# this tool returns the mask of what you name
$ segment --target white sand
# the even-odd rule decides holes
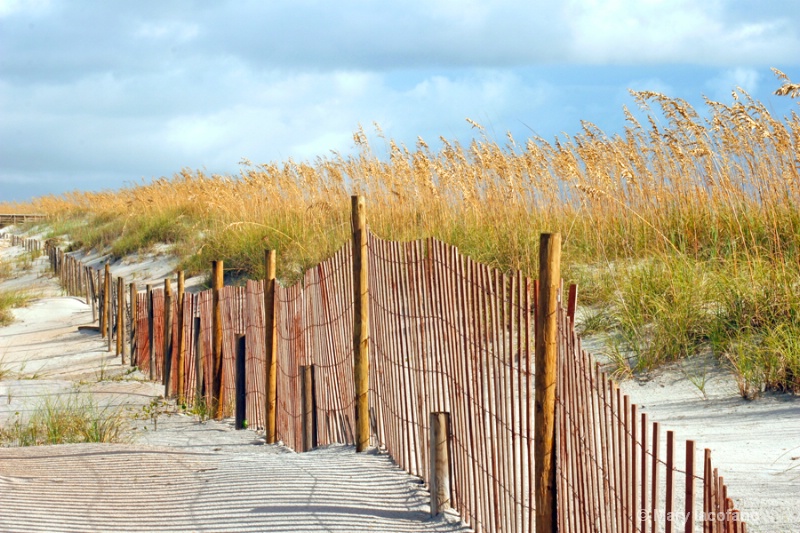
[[[217,428],[217,423],[204,427],[202,445],[173,443],[173,435],[183,434],[180,423],[175,429],[160,429],[166,444],[158,446],[153,444],[111,445],[92,444],[0,449],[0,493],[4,494],[0,512],[0,528],[4,531],[128,531],[147,532],[162,531],[341,532],[370,531],[381,532],[468,531],[451,516],[430,519],[427,490],[404,473],[385,455],[355,454],[353,448],[334,446],[299,455],[277,446],[261,445],[252,433]],[[256,443],[238,442],[245,433]]]
[[[711,357],[698,357],[663,367],[653,372],[620,383],[620,388],[642,412],[647,413],[649,422],[659,422],[661,427],[661,453],[664,458],[666,430],[674,430],[676,442],[676,466],[682,470],[685,462],[685,440],[694,440],[696,448],[696,473],[702,476],[703,449],[711,449],[712,463],[724,478],[729,495],[747,523],[749,533],[770,532],[781,533],[800,532],[800,397],[787,394],[766,394],[754,401],[745,400],[739,394],[734,375]],[[584,349],[600,353],[603,349],[602,339],[584,340]]]
[[[357,531],[436,532],[469,531],[454,513],[432,519],[429,514],[429,493],[419,480],[405,473],[384,453],[356,454],[353,447],[333,446],[299,455],[280,445],[265,445],[263,437],[250,430],[234,431],[231,420],[202,422],[188,415],[164,414],[148,418],[146,409],[164,390],[160,384],[149,383],[106,350],[108,345],[96,332],[79,332],[76,326],[91,323],[91,308],[78,298],[64,297],[53,278],[41,275],[48,263],[42,257],[34,269],[15,279],[0,282],[0,290],[35,286],[40,297],[24,308],[15,310],[16,323],[0,329],[0,366],[7,374],[0,382],[0,425],[31,412],[46,396],[90,395],[102,406],[117,406],[130,412],[132,429],[125,444],[86,444],[0,449],[0,531],[147,531],[353,532]],[[158,281],[171,271],[170,261],[156,257],[135,278],[139,282]],[[20,255],[19,248],[8,248],[0,238],[0,258]],[[127,275],[134,276],[133,267],[125,265]]]

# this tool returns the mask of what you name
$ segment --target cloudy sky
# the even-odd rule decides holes
[[[102,190],[173,174],[184,167],[236,174],[243,157],[257,163],[288,159],[305,160],[354,150],[353,135],[360,123],[376,145],[375,122],[386,136],[413,147],[418,135],[432,143],[440,136],[467,142],[476,134],[464,118],[479,122],[499,141],[510,131],[519,141],[535,133],[548,139],[578,132],[581,120],[589,120],[611,133],[623,127],[622,105],[634,105],[626,89],[655,90],[702,105],[702,95],[729,103],[732,88],[742,86],[781,117],[797,107],[797,103],[771,94],[780,85],[768,68],[774,66],[800,82],[800,2],[796,0],[410,0],[402,3],[371,0],[171,1],[0,0],[0,202],[72,190]]]

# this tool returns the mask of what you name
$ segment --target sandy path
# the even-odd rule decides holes
[[[356,454],[353,447],[334,446],[299,455],[281,446],[267,445],[255,431],[234,431],[231,422],[202,422],[188,415],[161,414],[154,419],[144,416],[143,408],[164,391],[161,385],[150,383],[106,351],[107,345],[97,333],[78,332],[77,326],[91,323],[91,309],[79,299],[62,296],[54,280],[41,274],[46,268],[46,259],[40,258],[34,268],[0,284],[0,290],[34,287],[38,298],[27,307],[15,311],[16,323],[0,329],[0,364],[6,377],[0,378],[0,425],[31,412],[46,397],[89,394],[102,406],[118,406],[130,412],[132,429],[125,444],[86,444],[0,449],[0,532],[121,531],[248,531],[349,532],[353,531],[438,532],[469,531],[454,514],[430,519],[428,491],[420,482],[399,469],[387,455],[376,453]],[[1,247],[0,256],[6,259],[21,255],[18,248]]]
[[[381,454],[356,455],[352,448],[337,446],[299,455],[277,446],[255,445],[206,447],[92,444],[0,449],[0,492],[4,501],[0,509],[0,531],[243,531],[262,532],[299,531],[393,531],[398,532],[467,531],[451,519],[429,517],[427,491]]]

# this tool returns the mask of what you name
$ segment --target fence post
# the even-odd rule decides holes
[[[193,329],[195,348],[195,399],[194,397],[195,406],[204,405],[200,403],[203,398],[204,392],[203,381],[204,377],[203,366],[203,338],[201,332],[201,317],[194,317],[193,322]]]
[[[148,327],[149,353],[149,378],[151,381],[155,381],[155,351],[154,318],[154,307],[152,285],[148,283],[146,287],[147,293]]]
[[[714,511],[713,498],[713,485],[711,458],[711,450],[705,447],[704,454],[703,491],[703,533],[712,533],[714,530],[713,521],[711,517]]]
[[[311,451],[317,446],[318,442],[317,438],[316,405],[314,391],[314,370],[313,365],[300,366],[302,383],[303,430],[303,451]]]
[[[124,279],[123,277],[117,277],[117,298],[118,302],[117,311],[117,340],[116,347],[117,355],[121,355],[121,364],[125,364],[124,342],[125,332],[125,304]]]
[[[104,268],[104,274],[102,306],[100,321],[100,328],[101,334],[104,338],[107,333],[107,327],[109,316],[109,284],[110,268],[108,262],[106,262]]]
[[[215,419],[221,420],[224,415],[224,401],[222,387],[223,360],[222,355],[222,340],[221,291],[223,287],[223,260],[212,261],[212,292],[213,296],[212,307],[212,352],[211,411]]]
[[[451,508],[451,493],[449,447],[450,428],[449,413],[443,412],[432,412],[430,416],[430,468],[429,483],[431,499],[430,506],[431,516],[439,515],[444,511]]]
[[[368,261],[367,234],[364,196],[352,196],[352,239],[353,269],[354,305],[354,372],[355,394],[356,444],[357,453],[364,451],[368,448],[370,439],[369,428],[369,404],[368,400],[369,374],[368,354],[369,340],[369,319],[368,306],[369,302],[368,283]]]
[[[235,395],[236,399],[235,406],[235,429],[245,429],[246,411],[246,335],[238,335],[236,343],[236,356]]]
[[[89,295],[91,299],[92,317],[92,323],[98,320],[97,297],[97,289],[95,281],[95,272],[93,268],[87,266],[86,274],[88,278],[88,289]]]
[[[271,444],[277,442],[276,425],[277,383],[277,325],[275,313],[276,263],[276,250],[266,250],[265,255],[265,284],[264,291],[265,325],[266,369],[266,414],[265,429],[266,443]]]
[[[666,448],[666,473],[665,477],[666,485],[665,514],[665,533],[674,533],[674,478],[674,431],[667,431]]]
[[[659,489],[660,485],[659,478],[660,460],[659,456],[660,444],[660,426],[657,421],[652,424],[652,464],[651,469],[652,473],[651,480],[651,498],[650,515],[652,523],[651,527],[654,532],[658,530],[658,516],[657,511],[659,503]]]
[[[131,315],[130,338],[130,347],[129,351],[131,368],[135,366],[138,358],[137,347],[137,331],[138,305],[137,291],[135,282],[131,282],[129,287],[131,306],[131,310],[130,317]]]
[[[80,272],[80,277],[81,281],[82,291],[85,296],[86,304],[92,306],[93,318],[93,322],[95,318],[95,312],[93,304],[90,300],[90,287],[88,281],[88,275],[87,271],[88,267],[85,265],[81,265]]]
[[[685,533],[694,533],[694,517],[695,495],[695,441],[687,439],[685,453],[686,453],[685,488]]]
[[[98,311],[99,315],[98,319],[98,323],[102,322],[103,308],[102,280],[103,272],[100,268],[93,271],[94,278],[94,285],[96,290],[96,294],[98,306]],[[102,326],[99,330],[103,331]]]
[[[107,341],[107,351],[112,352],[114,325],[115,316],[113,310],[114,299],[112,278],[109,264],[106,262],[104,284],[106,307]]]
[[[542,234],[540,240],[539,270],[540,292],[536,311],[537,319],[535,335],[535,386],[534,451],[536,496],[535,507],[537,533],[553,532],[557,531],[555,470],[556,450],[554,445],[555,429],[555,403],[558,339],[558,322],[557,318],[558,292],[560,285],[560,234]]]
[[[163,366],[164,370],[163,375],[163,384],[165,388],[164,397],[169,399],[170,393],[172,362],[172,351],[173,346],[172,337],[173,322],[172,303],[172,295],[171,280],[167,277],[164,281],[164,324],[163,351],[164,355]]]
[[[179,404],[183,404],[185,393],[185,321],[184,317],[185,309],[185,275],[183,270],[178,271],[178,293],[177,298],[178,310],[176,319],[178,324],[178,339],[176,368],[177,394]]]
[[[75,259],[71,256],[67,256],[67,260],[68,286],[68,295],[76,295],[76,288],[74,272],[75,268]]]

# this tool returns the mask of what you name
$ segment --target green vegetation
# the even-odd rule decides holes
[[[13,315],[11,311],[12,308],[21,307],[27,304],[31,297],[29,294],[19,291],[0,291],[0,326],[9,325],[13,320]]]
[[[7,279],[11,277],[13,273],[12,265],[6,261],[0,260],[0,281]]]
[[[4,358],[0,358],[0,381],[4,380],[12,375],[12,373],[10,369],[5,362]]]
[[[800,392],[798,348],[792,340],[800,328],[800,116],[774,118],[764,105],[739,89],[731,105],[708,100],[702,114],[683,101],[652,92],[632,92],[638,110],[623,109],[628,125],[621,134],[610,136],[586,121],[580,133],[548,141],[537,136],[520,143],[509,135],[505,142],[492,139],[473,121],[480,137],[467,147],[443,138],[435,151],[422,138],[411,149],[375,132],[387,157],[377,156],[363,130],[354,133],[357,154],[345,157],[338,154],[308,162],[254,164],[243,160],[239,176],[212,175],[184,170],[173,177],[112,192],[78,193],[36,199],[27,209],[45,213],[81,247],[106,246],[120,254],[164,242],[171,243],[190,274],[208,270],[210,260],[223,258],[227,270],[254,277],[263,277],[263,249],[278,250],[279,277],[288,282],[341,247],[349,237],[350,194],[366,196],[370,229],[385,239],[404,240],[432,236],[458,246],[464,254],[503,270],[518,269],[535,276],[540,232],[562,232],[564,277],[581,285],[582,303],[602,310],[583,329],[611,331],[609,351],[623,374],[709,351],[738,374],[743,396],[752,397],[764,388]],[[780,94],[797,95],[788,79],[776,71],[783,83]]]
[[[27,419],[18,413],[6,427],[0,427],[0,445],[26,446],[88,442],[95,443],[120,442],[126,425],[126,419],[120,409],[102,408],[90,397],[82,395],[70,395],[66,400],[57,398],[46,397]]]
[[[42,255],[42,250],[32,250],[30,251],[26,251],[15,259],[16,266],[18,270],[27,271],[31,270],[33,268],[34,264]]]
[[[195,417],[198,422],[204,422],[212,418],[211,410],[204,397],[197,397],[192,405],[183,404],[180,406],[182,411]]]

